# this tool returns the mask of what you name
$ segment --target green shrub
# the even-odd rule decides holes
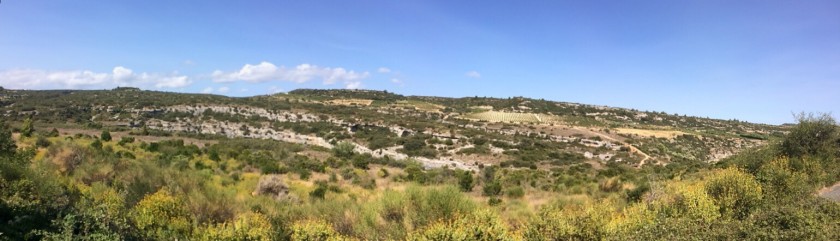
[[[38,147],[44,148],[49,147],[52,143],[45,137],[41,135],[39,135],[36,140],[35,145]]]
[[[33,125],[33,120],[30,118],[26,118],[28,119],[25,119],[21,128],[20,132],[22,137],[31,137],[32,135],[35,131],[35,129]]]
[[[349,142],[340,142],[334,146],[332,150],[334,155],[339,158],[345,159],[349,159],[354,155],[354,151],[355,145]]]
[[[135,138],[130,136],[123,136],[118,143],[118,145],[123,146],[125,146],[125,144],[133,143],[135,140]]]
[[[100,139],[106,142],[111,141],[112,139],[110,132],[106,130],[104,130],[101,132]]]
[[[472,172],[466,171],[459,171],[457,175],[458,175],[458,179],[460,190],[464,192],[471,192],[475,184]]]
[[[103,146],[102,142],[98,139],[95,139],[90,145],[93,149],[97,150],[101,150]]]
[[[484,210],[462,216],[452,221],[444,221],[433,224],[420,231],[410,234],[407,240],[414,241],[435,241],[439,240],[462,241],[507,241],[522,240],[515,232],[510,231],[505,223],[495,214],[490,211]]]
[[[836,121],[828,114],[823,114],[817,115],[801,113],[797,117],[799,122],[786,136],[781,145],[781,149],[783,154],[790,157],[797,157],[805,155],[837,155],[840,148],[840,132],[838,129]]]
[[[496,181],[494,181],[489,183],[485,183],[484,187],[483,188],[483,195],[486,196],[497,196],[501,193],[502,189],[502,187],[500,183]]]
[[[136,226],[147,239],[163,240],[176,239],[186,239],[191,231],[192,223],[192,217],[184,204],[184,200],[171,194],[167,191],[163,189],[155,193],[148,195],[135,206],[132,211],[131,217]]]
[[[525,192],[523,188],[519,186],[515,186],[513,187],[507,188],[506,193],[507,196],[511,198],[522,198],[525,194]]]
[[[752,175],[746,173],[736,168],[728,168],[716,172],[712,174],[709,180],[705,183],[706,191],[720,208],[720,213],[725,216],[739,218],[747,217],[761,202],[763,195],[761,186]]]

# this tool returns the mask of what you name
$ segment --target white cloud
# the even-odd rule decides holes
[[[380,67],[379,69],[378,67],[378,72],[381,73],[389,73],[392,71],[388,68],[384,67]]]
[[[171,76],[173,77],[168,77],[160,78],[156,80],[153,81],[157,82],[153,85],[157,88],[176,88],[188,86],[191,82],[187,76]]]
[[[59,89],[61,88],[82,89],[112,88],[118,86],[127,86],[165,88],[177,88],[187,86],[192,83],[189,77],[175,74],[163,75],[164,74],[134,73],[132,70],[122,66],[117,66],[109,73],[100,73],[87,70],[56,71],[52,71],[33,69],[17,69],[0,72],[0,84],[6,88],[21,89]]]
[[[358,72],[341,68],[322,67],[308,64],[301,64],[293,68],[279,67],[269,62],[264,61],[255,65],[247,64],[238,71],[228,73],[218,70],[212,72],[212,77],[215,82],[229,82],[242,81],[255,82],[278,81],[287,81],[299,83],[303,83],[315,79],[320,80],[327,85],[339,82],[346,84],[358,82],[369,77],[369,72]]]
[[[361,82],[357,81],[352,82],[346,83],[345,89],[359,89],[361,86]]]
[[[221,93],[226,93],[230,90],[229,87],[225,86],[218,88],[218,92]]]
[[[211,87],[207,87],[205,88],[200,92],[203,93],[208,94],[213,92],[213,88]]]
[[[481,78],[481,74],[479,72],[472,70],[474,71],[470,71],[465,74],[465,76],[469,77],[470,78]]]
[[[393,78],[389,80],[392,81],[390,82],[397,84],[403,83],[402,82],[401,80],[396,78]]]
[[[118,66],[113,69],[113,76],[114,80],[121,83],[124,82],[130,81],[131,78],[133,74],[133,70],[120,66]]]

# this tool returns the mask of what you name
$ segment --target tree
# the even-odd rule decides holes
[[[101,132],[100,139],[107,142],[112,140],[112,138],[110,132],[106,130],[104,130]]]
[[[459,183],[460,190],[464,192],[471,192],[474,186],[475,185],[473,176],[471,172],[467,171],[462,171],[458,173]]]
[[[28,118],[24,120],[21,130],[21,135],[25,137],[31,137],[35,130],[33,125],[33,121],[30,119],[32,118]]]
[[[836,122],[829,114],[823,114],[815,115],[811,113],[801,113],[796,116],[799,122],[789,133],[781,145],[782,153],[787,156],[792,157],[797,157],[805,155],[836,154],[840,145],[840,136]]]
[[[0,122],[0,156],[13,156],[16,151],[17,147],[14,141],[11,136],[11,132],[4,123]]]

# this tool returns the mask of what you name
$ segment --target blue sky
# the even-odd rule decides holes
[[[3,0],[0,4],[0,87],[31,89],[105,89],[120,86],[134,86],[155,90],[247,96],[304,88],[346,88],[383,89],[407,95],[461,96],[519,96],[777,124],[793,121],[791,112],[810,111],[840,113],[840,1],[534,1],[530,2],[488,1],[123,1]]]

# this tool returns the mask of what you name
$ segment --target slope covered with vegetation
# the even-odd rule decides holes
[[[645,240],[730,240],[735,239],[838,240],[840,204],[818,196],[816,191],[840,181],[840,130],[830,116],[802,116],[796,126],[783,127],[615,109],[524,99],[406,97],[385,92],[302,90],[280,95],[240,98],[206,95],[187,95],[121,89],[108,91],[3,91],[4,121],[0,144],[0,240],[174,240]],[[511,113],[528,113],[557,116],[557,123],[526,123],[471,120],[460,116],[489,109]],[[618,128],[686,133],[673,137],[650,137],[616,134]],[[712,155],[701,153],[728,144],[739,151],[717,161],[708,161]],[[431,166],[435,161],[446,161],[444,166]],[[409,107],[423,101],[422,108]]]

